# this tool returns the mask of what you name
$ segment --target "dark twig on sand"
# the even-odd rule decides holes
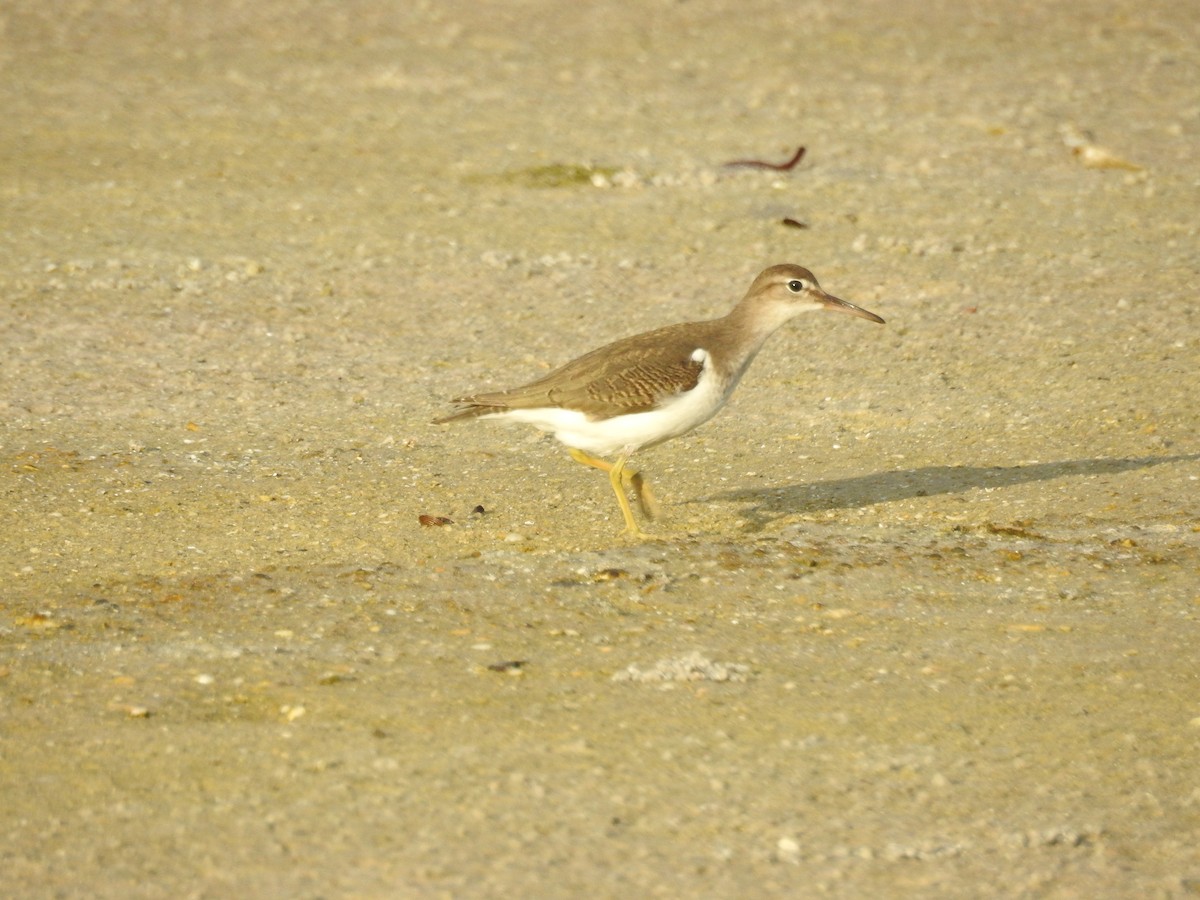
[[[760,160],[746,159],[741,159],[729,161],[722,164],[726,168],[747,168],[766,169],[776,171],[789,171],[797,165],[805,154],[806,148],[802,145],[789,160],[783,163],[776,164]]]

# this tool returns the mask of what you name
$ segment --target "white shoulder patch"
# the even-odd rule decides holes
[[[700,347],[695,349],[692,353],[690,358],[694,362],[699,363],[703,366],[706,365],[710,357],[709,353],[704,348]]]

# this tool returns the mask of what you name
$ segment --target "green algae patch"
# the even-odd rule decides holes
[[[578,164],[551,164],[549,165],[512,170],[493,176],[484,176],[478,180],[536,189],[567,188],[593,185],[597,176],[607,180],[611,179],[619,170],[611,167],[576,165]]]

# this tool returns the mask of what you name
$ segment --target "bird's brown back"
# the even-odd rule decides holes
[[[587,353],[534,382],[504,391],[482,393],[454,400],[463,407],[436,422],[441,423],[511,410],[547,407],[571,408],[598,419],[647,411],[679,393],[696,387],[703,365],[691,358],[695,350],[705,345],[716,323],[709,321],[674,325],[626,338]]]

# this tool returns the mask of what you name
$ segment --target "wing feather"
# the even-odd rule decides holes
[[[512,410],[549,407],[572,408],[596,419],[651,410],[673,397],[696,386],[704,366],[693,358],[694,352],[705,345],[709,323],[686,323],[627,338],[585,354],[538,380],[510,390],[477,394],[455,400],[462,408],[440,422]]]

